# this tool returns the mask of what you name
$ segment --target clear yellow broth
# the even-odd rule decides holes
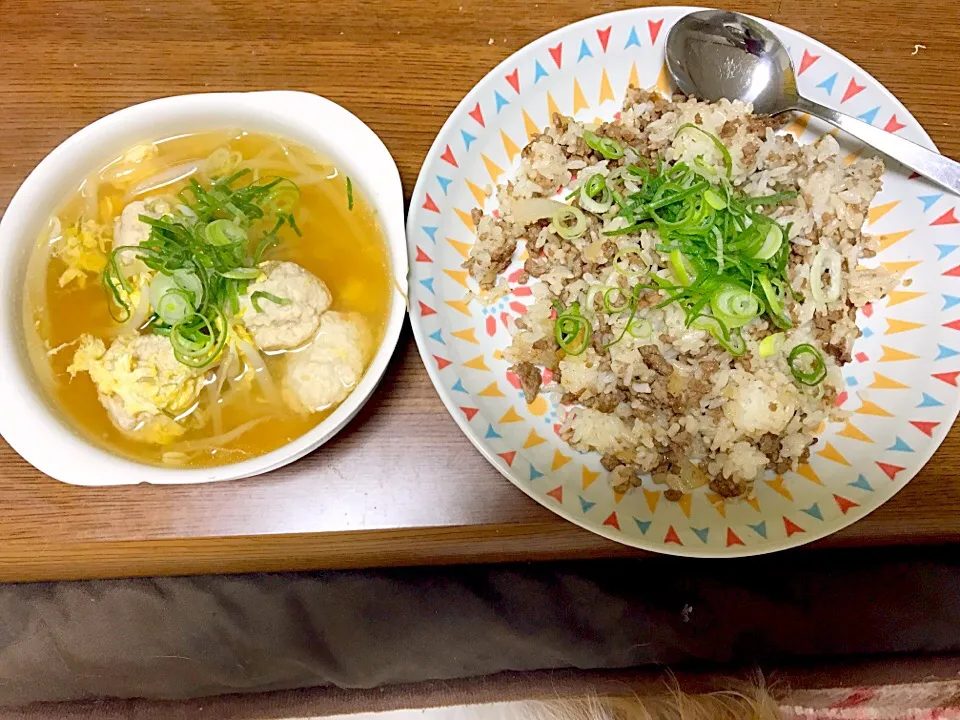
[[[328,160],[301,146],[270,135],[233,131],[183,135],[154,142],[159,153],[136,163],[120,157],[88,176],[86,192],[79,187],[54,214],[64,229],[95,212],[99,222],[111,225],[128,201],[178,192],[187,179],[125,199],[125,195],[165,169],[208,157],[221,147],[242,154],[239,168],[252,167],[262,177],[278,175],[297,180],[302,194],[296,217],[302,237],[285,227],[282,243],[263,258],[296,262],[326,282],[333,299],[331,310],[361,313],[372,332],[377,348],[382,339],[395,287],[391,275],[388,250],[376,216],[360,188],[352,184],[352,209],[348,207],[347,177]],[[67,371],[80,335],[86,333],[110,342],[109,333],[116,325],[109,312],[99,275],[89,275],[82,289],[75,281],[61,288],[58,281],[67,266],[62,259],[50,255],[50,233],[43,233],[29,263],[24,300],[24,315],[31,359],[51,402],[79,433],[113,453],[148,464],[179,467],[209,467],[242,461],[277,449],[312,429],[336,408],[306,415],[265,403],[256,385],[246,392],[226,393],[222,404],[222,429],[216,433],[211,422],[195,427],[169,445],[147,444],[124,435],[112,424],[87,373],[71,378]],[[269,418],[226,442],[210,442],[260,418]],[[279,379],[281,353],[264,356],[269,370]],[[207,401],[206,393],[201,393],[199,408]]]

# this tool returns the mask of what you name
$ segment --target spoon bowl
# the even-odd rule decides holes
[[[671,29],[666,40],[666,66],[676,85],[683,93],[714,102],[723,98],[751,103],[755,112],[770,115],[795,110],[823,119],[909,168],[923,175],[954,193],[960,193],[960,163],[903,138],[809,100],[798,93],[796,77],[789,54],[780,39],[760,22],[735,12],[715,10],[702,10],[685,15]]]

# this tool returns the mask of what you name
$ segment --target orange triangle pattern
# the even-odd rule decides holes
[[[832,444],[828,442],[823,449],[815,453],[819,456],[845,466],[850,466],[850,463],[846,459]]]
[[[468,259],[470,250],[473,244],[455,240],[451,238],[446,238],[446,240],[464,259]]]
[[[573,93],[573,113],[575,114],[581,111],[590,108],[578,81],[574,78]]]
[[[470,289],[467,281],[468,273],[466,270],[453,270],[444,268],[444,273],[466,289]]]
[[[760,506],[758,497],[754,495],[745,499],[745,502],[751,506],[756,512],[760,512]]]
[[[713,493],[706,493],[706,498],[720,515],[721,517],[726,518],[726,507],[724,499],[720,495]]]
[[[686,493],[681,496],[677,503],[684,515],[688,518],[690,518],[692,501],[693,497],[691,493]]]
[[[513,407],[510,407],[498,422],[502,424],[509,423],[519,422],[524,419],[517,413]]]
[[[446,300],[445,304],[463,314],[469,317],[472,317],[472,314],[470,310],[466,301],[460,300]]]
[[[767,480],[765,481],[768,486],[783,497],[792,502],[793,498],[789,490],[786,488],[784,480],[782,476],[778,476],[771,480]]]
[[[664,62],[659,73],[656,86],[658,91],[663,95],[667,97],[671,96],[673,92],[673,85],[670,78],[666,63]]]
[[[522,114],[528,143],[532,139],[534,135],[540,134],[541,129],[533,120],[527,112],[523,109]]]
[[[455,211],[462,223],[468,228],[471,233],[475,232],[475,226],[472,217],[470,213],[455,207]]]
[[[546,440],[537,434],[534,430],[530,430],[527,438],[523,446],[524,449],[528,449],[537,446],[546,442]]]
[[[505,397],[505,395],[499,388],[496,382],[493,382],[485,388],[477,394],[484,397]]]
[[[481,154],[481,158],[490,177],[492,182],[496,184],[499,177],[504,174],[504,170],[495,163],[487,156],[485,154]]]
[[[841,430],[837,435],[847,438],[869,443],[873,443],[873,440],[859,429],[851,422],[847,422],[843,430]]]
[[[899,241],[913,232],[912,230],[908,230],[899,232],[889,233],[877,236],[877,239],[879,243],[879,249],[882,251]]]
[[[864,400],[859,408],[855,412],[858,414],[871,415],[881,417],[893,417],[893,415],[881,407],[870,401]]]
[[[873,207],[868,210],[868,224],[874,224],[900,204],[900,200],[897,200]]]
[[[815,484],[822,485],[822,482],[809,464],[802,464],[797,468],[796,473]]]
[[[868,387],[868,389],[908,389],[909,386],[875,372],[873,382]]]
[[[655,512],[657,506],[661,495],[660,491],[654,491],[643,488],[643,492],[646,502],[651,513]]]
[[[919,323],[891,318],[887,318],[888,328],[884,334],[886,335],[895,334],[925,327],[925,323]]]
[[[559,108],[556,103],[551,93],[547,92],[547,104],[548,122],[552,122],[553,114],[561,114]]]
[[[589,488],[592,483],[596,481],[600,474],[599,472],[593,471],[583,465],[582,470],[582,489],[585,490]]]
[[[602,104],[603,102],[616,99],[615,98],[605,67],[602,71],[598,104]]]
[[[468,179],[466,181],[467,186],[477,203],[478,207],[482,208],[487,198],[487,194],[485,190]]]
[[[881,265],[890,272],[899,273],[904,273],[916,266],[920,264],[921,261],[897,261],[895,262],[882,262]]]
[[[479,343],[475,335],[475,328],[470,327],[463,330],[455,331],[451,331],[453,336],[461,340],[474,344],[479,344]]]
[[[562,454],[559,450],[555,450],[551,467],[551,470],[555,471],[561,468],[570,462],[571,458]]]
[[[516,156],[520,152],[520,148],[502,129],[500,132],[502,142],[506,153],[509,160],[512,162]]]
[[[633,62],[631,68],[630,74],[629,74],[627,86],[630,87],[640,88],[640,84],[638,72],[636,62]]]
[[[893,290],[888,295],[888,307],[900,304],[924,296],[926,292],[906,291]]]
[[[483,355],[480,355],[472,359],[463,363],[464,367],[481,371],[489,371],[489,368],[485,364]]]
[[[878,362],[889,362],[915,359],[919,356],[908,352],[882,345],[882,355]]]

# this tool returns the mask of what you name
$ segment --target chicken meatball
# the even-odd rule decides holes
[[[247,294],[240,298],[241,313],[240,317],[259,348],[266,351],[297,348],[309,342],[319,329],[321,316],[331,304],[331,296],[325,284],[318,278],[298,264],[290,262],[269,261],[259,265],[264,274],[256,281],[249,285]]]
[[[356,314],[347,314],[331,311],[322,316],[318,333],[309,346],[288,356],[282,383],[283,396],[288,405],[296,411],[305,413],[318,412],[342,402],[359,382],[362,377],[373,347],[373,340],[370,331],[362,317]]]
[[[162,198],[147,198],[149,199],[132,202],[125,206],[121,214],[115,221],[114,225],[113,248],[129,246],[136,247],[149,238],[151,231],[150,226],[139,219],[140,214],[157,219],[172,212],[172,207],[168,201]],[[132,255],[127,255],[126,260],[132,259]]]
[[[180,363],[176,358],[168,339],[157,335],[126,334],[119,337],[107,349],[102,340],[85,334],[68,370],[72,377],[83,371],[88,372],[97,389],[99,399],[116,428],[132,438],[149,443],[168,444],[185,432],[186,428],[172,417],[189,409],[197,399],[205,380],[201,372]]]

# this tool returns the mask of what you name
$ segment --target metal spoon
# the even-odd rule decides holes
[[[774,115],[793,110],[819,117],[951,191],[960,194],[960,163],[903,138],[809,100],[798,94],[795,72],[789,55],[780,40],[763,25],[739,13],[715,10],[705,10],[689,14],[679,20],[670,31],[666,43],[666,63],[673,80],[682,92],[711,102],[724,98],[752,103],[757,113]]]

